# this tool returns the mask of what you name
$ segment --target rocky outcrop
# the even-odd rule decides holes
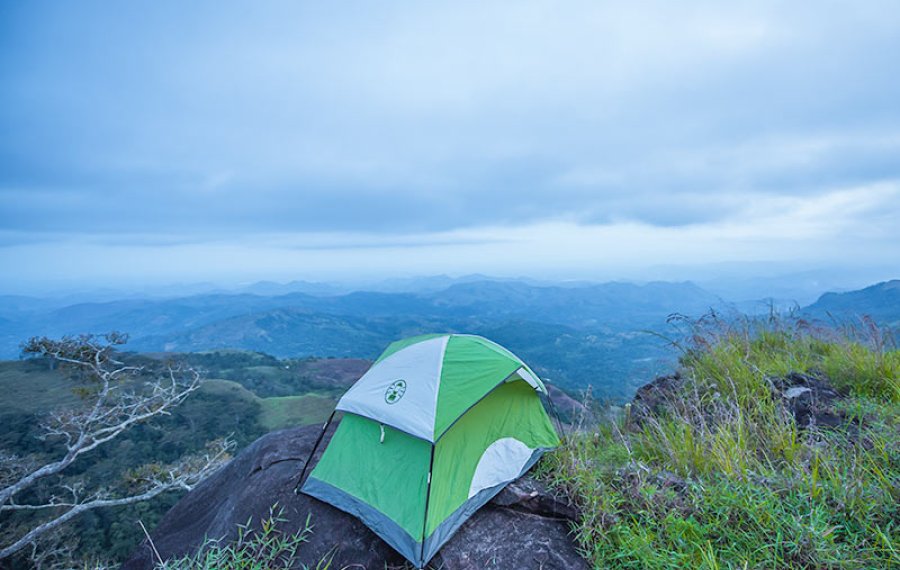
[[[680,374],[676,373],[671,375],[660,376],[638,389],[631,403],[628,419],[631,426],[641,426],[648,418],[662,415],[671,404],[672,399],[678,397],[678,393],[685,381]]]
[[[791,372],[784,376],[765,378],[771,388],[772,395],[794,419],[798,426],[805,428],[810,426],[835,427],[842,425],[845,421],[845,415],[833,405],[843,397],[832,386],[829,380],[822,372],[810,371],[806,373]],[[677,374],[658,377],[638,390],[630,406],[629,419],[630,425],[639,427],[650,418],[664,415],[675,399],[681,398],[685,380],[681,375]]]
[[[294,493],[303,465],[319,433],[320,426],[308,426],[270,433],[247,447],[228,464],[189,493],[169,511],[151,535],[154,547],[164,559],[192,554],[200,548],[207,537],[231,541],[236,537],[238,526],[251,519],[257,522],[268,515],[270,507],[277,503],[286,519],[279,527],[286,532],[296,532],[308,518],[314,527],[308,541],[301,548],[298,562],[315,567],[320,560],[332,557],[332,568],[384,569],[408,567],[403,558],[355,518],[311,497]],[[472,517],[442,549],[430,565],[434,569],[455,570],[474,568],[518,569],[585,569],[589,566],[579,555],[569,535],[570,522],[577,514],[564,498],[555,496],[539,482],[526,476],[508,487]],[[145,541],[125,563],[122,570],[145,570],[153,567],[154,553]],[[333,430],[333,426],[312,462],[317,461]]]
[[[816,426],[835,427],[843,424],[845,420],[844,414],[837,410],[833,404],[841,397],[823,374],[814,371],[809,373],[792,372],[781,378],[769,378],[770,382],[776,392],[780,394],[784,405],[800,427]]]

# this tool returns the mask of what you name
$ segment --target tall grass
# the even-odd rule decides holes
[[[182,558],[159,562],[156,570],[269,570],[293,568],[297,567],[307,569],[306,565],[297,565],[298,550],[307,540],[313,528],[308,517],[302,528],[293,534],[285,534],[277,527],[287,520],[283,518],[283,511],[276,506],[271,509],[268,517],[260,521],[258,528],[254,528],[251,521],[239,526],[237,539],[228,543],[223,543],[209,539],[196,554]],[[316,566],[316,570],[325,570],[330,567],[330,561],[324,559]]]
[[[544,464],[550,478],[576,498],[583,512],[575,534],[586,555],[601,568],[900,568],[900,352],[874,327],[850,332],[816,329],[801,321],[745,321],[736,325],[711,317],[691,324],[680,360],[682,382],[658,412],[611,418],[590,434],[573,437]],[[798,425],[783,403],[781,378],[793,371],[825,377],[844,397],[835,406],[846,422],[836,429]]]

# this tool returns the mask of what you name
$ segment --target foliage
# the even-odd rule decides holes
[[[42,360],[66,373],[72,391],[79,401],[53,410],[40,421],[37,438],[47,444],[43,453],[24,456],[9,450],[0,453],[0,505],[5,531],[0,542],[0,559],[19,560],[26,556],[36,563],[35,545],[52,536],[60,536],[59,529],[84,513],[99,509],[130,505],[152,499],[171,490],[188,490],[227,460],[232,443],[226,439],[210,445],[201,453],[176,458],[171,462],[150,462],[130,471],[124,480],[112,485],[99,485],[71,469],[80,458],[96,454],[114,443],[122,434],[154,419],[169,414],[200,388],[201,374],[194,368],[170,364],[154,368],[127,364],[119,358],[117,347],[127,343],[127,335],[110,333],[102,336],[83,335],[53,339],[36,336],[23,345],[23,354]],[[72,548],[60,546],[54,550],[67,557]],[[39,557],[47,561],[42,551]]]
[[[278,530],[278,524],[284,522],[283,511],[276,506],[271,507],[268,517],[261,521],[258,528],[253,528],[252,521],[238,527],[238,535],[236,540],[230,543],[209,540],[196,554],[179,559],[162,561],[157,566],[157,570],[271,570],[293,568],[297,558],[297,551],[307,539],[312,530],[312,526],[308,517],[303,528],[292,534],[287,535]],[[323,562],[315,568],[323,570],[328,568],[328,562]]]
[[[239,450],[271,429],[323,421],[333,406],[340,389],[364,362],[345,362],[315,358],[280,360],[268,355],[243,351],[217,351],[183,355],[167,355],[183,364],[204,370],[211,378],[233,377],[243,380],[240,384],[226,380],[205,380],[198,391],[167,415],[147,425],[137,425],[113,441],[72,464],[68,473],[103,487],[114,488],[122,483],[124,473],[147,463],[170,463],[182,456],[203,450],[209,440],[230,436]],[[39,419],[51,409],[76,405],[81,399],[71,391],[72,381],[65,371],[39,360],[0,362],[0,420],[6,429],[0,431],[0,447],[24,457],[38,456],[53,450],[40,440]],[[87,512],[73,521],[69,541],[76,544],[78,557],[123,560],[144,537],[135,521],[140,520],[149,528],[155,527],[165,512],[183,495],[174,491],[145,503]],[[160,366],[164,361],[148,355],[125,353],[119,356],[128,364],[149,369]],[[259,397],[241,384],[251,384],[268,394],[297,392],[304,395],[281,397]]]
[[[571,493],[583,511],[576,530],[579,543],[596,566],[616,568],[900,568],[900,402],[900,353],[875,329],[838,332],[814,328],[802,321],[745,321],[735,326],[712,317],[691,324],[681,360],[682,383],[660,409],[640,417],[629,412],[603,423],[592,434],[571,438],[543,467],[548,476]],[[828,374],[834,386],[847,396],[837,405],[845,416],[844,424],[835,429],[797,425],[775,388],[778,378],[792,371]]]
[[[258,397],[263,398],[296,396],[316,392],[337,398],[365,372],[369,363],[363,360],[340,360],[309,357],[296,359],[279,359],[264,353],[236,350],[218,350],[207,352],[180,354],[179,358],[192,365],[209,371],[210,377],[238,383]]]
[[[155,475],[141,470],[141,466],[159,466],[178,463],[181,458],[204,452],[209,441],[229,437],[241,448],[267,431],[258,422],[259,406],[257,402],[231,398],[226,395],[211,393],[202,386],[188,399],[151,423],[136,424],[116,438],[80,457],[65,470],[66,484],[85,485],[121,496],[141,487],[138,474]],[[5,429],[0,432],[0,448],[32,463],[40,463],[64,450],[62,444],[53,440],[41,441],[40,421],[53,409],[73,409],[83,400],[72,389],[85,387],[71,369],[62,368],[42,359],[0,363],[0,389],[8,396],[0,400],[0,415]],[[148,502],[88,511],[71,520],[72,531],[67,537],[79,559],[99,558],[121,560],[131,552],[143,536],[135,521],[140,520],[152,527],[185,491],[175,491],[157,496]],[[129,367],[143,370],[136,377],[127,379],[119,389],[138,389],[145,378],[151,378],[166,366],[164,362],[135,355],[116,354]],[[8,531],[28,523],[34,516],[29,513],[2,514],[0,527]],[[52,497],[52,485],[60,481],[53,479],[37,486],[21,499],[30,500]],[[50,550],[50,544],[41,544],[41,550]]]

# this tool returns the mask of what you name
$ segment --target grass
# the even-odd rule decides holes
[[[838,332],[812,328],[806,323],[771,320],[730,326],[712,318],[692,325],[680,359],[683,382],[656,413],[637,415],[638,409],[608,420],[589,434],[572,437],[542,465],[545,475],[574,496],[583,514],[574,534],[587,557],[599,568],[900,568],[900,351],[893,349],[876,328]],[[836,429],[798,426],[782,404],[777,380],[791,371],[825,375],[844,397],[835,405],[846,422]]]
[[[296,396],[260,398],[237,382],[226,380],[214,379],[203,382],[202,390],[208,393],[226,395],[234,398],[248,400],[255,402],[259,405],[259,422],[268,431],[294,426],[320,423],[325,421],[336,403],[336,398],[329,394],[323,394],[314,392]]]
[[[324,422],[336,404],[336,400],[332,397],[315,394],[308,394],[300,396],[292,396],[263,398],[259,400],[261,405],[260,422],[268,430],[280,429],[285,427]]]
[[[156,570],[270,570],[294,568],[297,561],[298,551],[307,540],[313,528],[308,518],[302,529],[292,534],[285,534],[279,530],[278,525],[287,521],[283,517],[283,511],[276,506],[271,509],[268,517],[260,521],[259,528],[254,528],[251,521],[238,527],[238,535],[235,541],[224,544],[211,539],[192,556],[157,563]],[[331,565],[327,559],[322,561],[316,566],[316,570],[327,570]],[[300,568],[307,570],[308,566],[301,564]]]
[[[0,419],[6,418],[8,423],[14,422],[11,418],[27,417],[33,414],[42,415],[53,409],[78,405],[81,401],[73,390],[73,382],[63,374],[38,361],[20,360],[16,361],[0,361],[0,390],[4,394],[0,401]],[[205,393],[255,402],[259,407],[259,423],[268,430],[323,422],[333,408],[341,389],[311,391],[298,396],[270,397],[260,397],[237,382],[219,379],[204,380],[201,390]],[[245,375],[248,370],[262,378],[268,378],[276,374],[270,366],[252,366],[240,370]],[[261,355],[248,354],[248,358],[264,359]],[[9,439],[0,435],[0,442]]]

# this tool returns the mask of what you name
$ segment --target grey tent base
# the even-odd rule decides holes
[[[424,542],[415,541],[409,534],[393,521],[371,506],[336,487],[314,477],[310,476],[302,487],[302,492],[319,499],[362,520],[371,530],[418,568],[422,568],[473,514],[495,496],[512,481],[508,481],[482,490],[468,500],[444,520]],[[516,478],[522,477],[549,448],[538,448],[532,454]]]
[[[540,458],[549,448],[538,448],[532,454],[521,470],[518,476],[511,481],[504,482],[482,490],[468,500],[442,522],[425,541],[423,564],[416,564],[420,568],[436,554],[439,550],[474,513],[488,502],[513,481],[524,475]]]
[[[421,542],[417,542],[400,526],[379,511],[362,501],[340,489],[310,475],[301,489],[303,493],[310,495],[362,520],[370,529],[398,552],[419,567],[423,565],[419,561],[421,557],[422,547]]]

